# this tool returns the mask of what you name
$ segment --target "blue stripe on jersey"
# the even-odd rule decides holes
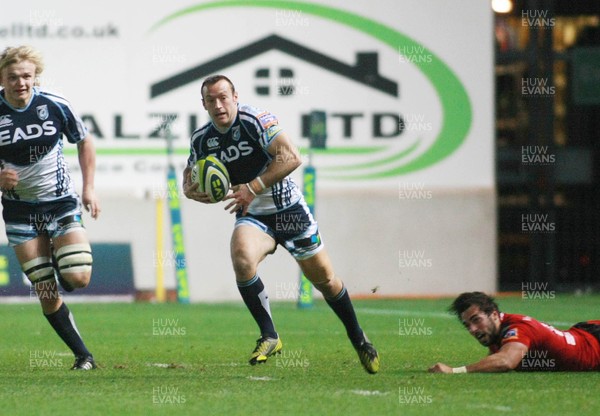
[[[209,122],[198,129],[192,133],[192,136],[190,142],[190,155],[187,161],[187,166],[191,168],[196,161],[202,157],[204,157],[207,155],[203,155],[196,152],[197,147],[201,153],[202,149],[202,144],[201,142],[196,145],[196,143],[199,139],[201,141],[206,137],[204,137],[208,129],[211,127],[212,123]]]
[[[272,194],[273,200],[275,205],[278,210],[282,209],[284,206],[284,202],[282,197],[283,185],[283,181],[281,181],[273,185],[272,190]]]
[[[279,181],[271,186],[271,196],[273,203],[277,210],[278,211],[280,210],[281,206],[280,201],[278,195],[277,189],[280,183]]]
[[[248,124],[253,126],[257,130],[254,132],[248,132],[258,140],[262,148],[266,150],[272,142],[283,129],[278,125],[278,121],[276,117],[270,113],[265,111],[259,110],[253,107],[245,105],[241,105],[238,113],[241,123],[247,131],[246,125]]]
[[[87,134],[87,129],[81,120],[76,116],[69,103],[69,102],[62,97],[45,91],[40,91],[39,94],[44,97],[48,98],[59,110],[63,118],[65,128],[63,132],[70,143],[76,143],[84,139]]]
[[[68,186],[65,185],[68,183],[68,178],[65,171],[65,166],[64,162],[62,163],[60,155],[61,155],[63,144],[62,146],[62,141],[59,141],[60,152],[56,154],[56,185],[55,196],[58,197],[63,195]]]
[[[286,182],[286,186],[282,188],[282,198],[284,205],[288,206],[291,200],[291,195],[292,185],[289,178],[287,178],[283,180]]]
[[[263,133],[265,129],[259,119],[252,113],[247,112],[242,109],[241,108],[238,112],[239,116],[241,120],[245,120],[250,122],[254,125],[259,128],[259,133],[261,134]]]

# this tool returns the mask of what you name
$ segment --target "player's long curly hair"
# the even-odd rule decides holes
[[[451,305],[448,310],[452,313],[458,316],[459,320],[464,311],[470,308],[471,306],[476,305],[485,313],[489,315],[495,311],[499,312],[499,308],[494,299],[490,296],[482,292],[466,292],[458,296]]]
[[[39,85],[39,81],[37,78],[44,70],[44,65],[42,55],[37,50],[32,47],[27,45],[15,47],[7,47],[0,56],[0,83],[2,80],[2,72],[7,66],[24,61],[28,61],[34,64],[36,68],[36,77],[35,85]]]

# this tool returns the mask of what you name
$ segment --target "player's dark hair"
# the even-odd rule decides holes
[[[499,308],[494,299],[490,296],[482,292],[466,292],[458,296],[451,305],[448,310],[460,318],[462,313],[474,305],[478,306],[483,312],[489,315],[495,311],[499,312]]]
[[[224,80],[229,83],[231,87],[232,93],[235,93],[235,89],[234,85],[230,79],[224,75],[220,74],[216,74],[208,77],[203,81],[201,88],[201,92],[203,99],[204,97],[203,92],[205,86],[209,86],[213,85],[222,80]]]

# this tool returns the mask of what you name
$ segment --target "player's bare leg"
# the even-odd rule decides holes
[[[364,333],[359,324],[351,301],[348,293],[341,280],[336,276],[327,252],[324,248],[308,259],[297,260],[304,274],[323,295],[329,305],[345,326],[348,336],[359,356],[361,362],[366,371],[373,374],[379,372],[379,357],[377,352]]]
[[[231,240],[231,254],[233,266],[237,282],[246,282],[252,279],[256,273],[259,264],[266,256],[274,251],[276,247],[274,239],[267,234],[255,227],[248,225],[239,225],[234,229]]]
[[[281,351],[282,345],[273,323],[267,294],[263,284],[257,273],[258,265],[267,255],[275,250],[276,244],[273,238],[257,228],[249,225],[239,225],[234,230],[231,241],[231,257],[239,291],[246,305],[259,327],[261,333],[250,359],[250,364],[265,363],[268,357]]]
[[[76,361],[72,369],[82,369],[86,370],[96,368],[92,355],[85,346],[77,329],[72,315],[60,296],[55,278],[55,273],[51,259],[50,240],[45,236],[41,236],[16,246],[15,253],[24,272],[32,283],[35,289],[42,308],[42,312],[50,324],[64,342],[73,352],[76,357]]]
[[[336,276],[328,254],[325,248],[322,248],[318,253],[307,259],[297,261],[304,274],[319,291],[323,294],[325,298],[334,298],[343,290],[343,282]]]

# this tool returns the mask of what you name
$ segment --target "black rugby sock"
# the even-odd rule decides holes
[[[76,327],[73,317],[64,301],[57,311],[48,315],[44,315],[55,331],[76,356],[90,356],[92,355],[87,349]]]
[[[244,282],[237,282],[238,289],[247,307],[250,311],[254,319],[258,325],[261,333],[262,337],[278,338],[271,315],[267,293],[261,280],[257,274],[250,281]]]
[[[351,301],[348,293],[345,287],[343,287],[341,292],[335,298],[325,298],[326,301],[342,322],[346,329],[348,337],[354,345],[360,344],[364,338],[363,332],[359,324]]]

